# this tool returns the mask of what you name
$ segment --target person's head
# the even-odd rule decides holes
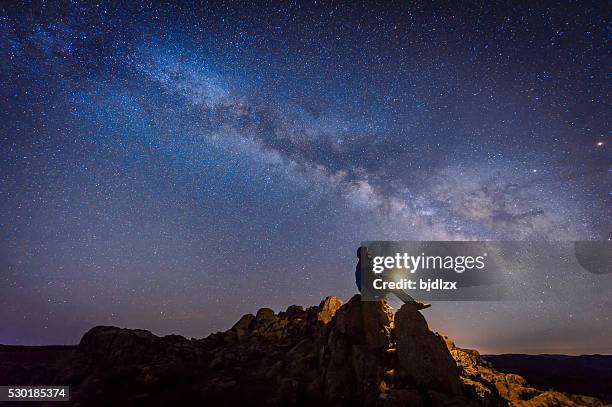
[[[363,246],[362,246],[358,248],[357,252],[357,256],[360,260],[361,259],[368,256],[368,251],[367,247]]]

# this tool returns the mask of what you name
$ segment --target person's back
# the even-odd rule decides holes
[[[362,252],[364,252],[363,257],[367,257],[367,248],[363,247],[359,247],[357,251],[358,262],[356,266],[355,273],[355,282],[360,293],[362,292],[362,275],[361,271],[362,263]]]
[[[368,248],[364,246],[360,246],[357,251],[358,262],[355,269],[355,282],[360,293],[362,293],[363,285],[363,277],[365,276],[369,279],[372,275],[372,260],[368,252]],[[385,299],[388,292],[392,293],[398,298],[405,303],[413,303],[419,310],[422,309],[428,308],[432,305],[418,302],[405,291],[403,290],[391,290],[387,291],[381,290],[375,290],[375,298]]]

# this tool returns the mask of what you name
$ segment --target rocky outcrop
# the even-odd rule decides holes
[[[392,308],[384,301],[362,302],[359,295],[344,304],[337,297],[328,297],[318,305],[305,309],[295,305],[278,314],[267,308],[243,316],[228,331],[213,334],[203,339],[188,339],[175,335],[158,337],[147,331],[122,329],[113,327],[96,327],[85,334],[75,353],[46,384],[70,384],[71,399],[83,405],[188,405],[198,403],[232,405],[256,405],[279,406],[292,405],[441,406],[576,406],[599,405],[595,399],[538,390],[529,386],[521,376],[496,372],[476,351],[457,348],[449,339],[430,331],[422,314],[414,307],[405,304],[394,316]]]
[[[591,397],[564,394],[556,391],[542,391],[530,386],[523,377],[515,374],[504,374],[494,370],[489,362],[481,358],[479,353],[475,350],[458,348],[449,338],[443,337],[449,351],[455,361],[460,372],[460,378],[464,389],[473,394],[480,401],[482,405],[491,406],[499,405],[500,397],[505,405],[516,407],[529,407],[564,406],[568,407],[581,406],[603,406],[600,401]]]
[[[443,338],[439,335],[430,331],[423,315],[410,304],[404,304],[397,314],[397,352],[400,365],[414,382],[416,386],[423,387],[449,394],[458,394],[460,389],[459,370],[447,348]]]

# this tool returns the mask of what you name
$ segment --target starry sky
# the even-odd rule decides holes
[[[366,240],[609,240],[612,235],[612,174],[610,142],[609,10],[605,2],[390,2],[385,4],[326,2],[273,2],[257,4],[128,2],[124,3],[3,2],[0,16],[0,344],[76,343],[93,324],[109,324],[198,337],[229,328],[242,314],[267,306],[279,311],[291,304],[314,305],[331,293],[348,300],[356,291],[353,275],[359,243]],[[431,327],[451,336],[458,344],[490,353],[611,353],[610,276],[588,276],[588,290],[567,290],[566,282],[551,271],[550,285],[565,289],[568,295],[545,301],[435,303],[426,313]]]

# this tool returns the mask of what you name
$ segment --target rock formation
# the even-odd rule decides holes
[[[596,399],[531,388],[519,375],[497,373],[476,351],[457,348],[449,339],[430,331],[422,314],[407,303],[395,314],[385,301],[365,302],[357,295],[344,305],[337,297],[327,297],[320,305],[307,308],[292,306],[276,315],[272,309],[262,308],[255,315],[245,314],[229,331],[213,334],[203,339],[188,339],[175,335],[158,337],[147,331],[98,326],[84,335],[73,357],[56,369],[57,373],[44,384],[70,384],[72,400],[83,405],[190,405],[197,402],[212,405],[321,406],[367,405],[375,406],[597,406],[602,404]]]

